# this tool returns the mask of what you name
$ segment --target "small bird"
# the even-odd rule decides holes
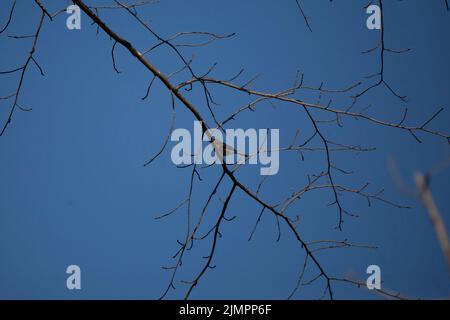
[[[231,146],[218,139],[208,131],[206,131],[206,133],[210,141],[214,148],[217,157],[220,161],[222,163],[226,162],[226,158],[224,162],[224,155],[226,156],[225,157],[233,155],[244,157],[244,159],[239,159],[235,162],[240,163],[248,159],[249,157],[247,154],[237,151]]]

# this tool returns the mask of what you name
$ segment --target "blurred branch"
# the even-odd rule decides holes
[[[414,179],[423,203],[426,208],[440,244],[442,250],[447,262],[449,268],[450,270],[450,246],[448,234],[444,223],[439,212],[432,195],[429,189],[428,180],[430,179],[419,172],[415,172]]]

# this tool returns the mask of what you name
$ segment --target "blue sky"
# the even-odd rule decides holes
[[[82,14],[82,30],[67,30],[64,12],[52,22],[45,20],[35,57],[44,70],[44,78],[32,64],[26,75],[20,105],[34,107],[32,112],[17,112],[0,143],[0,299],[93,299],[152,299],[160,297],[171,275],[159,267],[169,264],[186,229],[186,209],[163,220],[154,220],[154,216],[171,209],[187,196],[191,169],[177,169],[170,160],[170,147],[149,167],[142,166],[159,148],[166,135],[170,121],[170,96],[161,83],[155,82],[148,100],[142,102],[151,75],[121,47],[116,47],[116,62],[121,74],[115,74],[111,59],[112,42],[101,30],[98,35],[87,16]],[[241,83],[260,73],[253,88],[263,91],[278,92],[292,85],[297,69],[304,73],[306,83],[312,86],[347,87],[379,69],[378,54],[361,55],[379,41],[379,31],[368,31],[363,1],[301,1],[311,19],[312,33],[308,31],[294,1],[181,1],[161,0],[139,12],[162,35],[166,37],[180,31],[209,31],[221,34],[237,33],[235,37],[216,42],[206,47],[181,49],[187,58],[194,56],[193,67],[200,75],[216,62],[215,77],[226,79],[245,67]],[[359,218],[346,217],[343,231],[336,230],[337,208],[327,206],[333,199],[329,192],[311,193],[295,206],[292,215],[300,214],[299,232],[309,241],[324,239],[342,239],[379,246],[376,250],[354,248],[323,251],[317,256],[331,275],[364,278],[367,266],[373,264],[381,266],[383,286],[410,297],[439,298],[450,296],[449,272],[427,214],[420,202],[399,190],[388,167],[388,159],[394,159],[406,184],[414,188],[413,175],[415,171],[427,171],[448,156],[448,144],[442,139],[421,134],[424,143],[419,144],[407,133],[345,118],[343,128],[323,124],[321,128],[329,138],[343,142],[378,147],[375,152],[356,154],[336,154],[332,157],[340,167],[356,172],[350,176],[339,175],[338,181],[356,187],[369,181],[372,192],[384,187],[386,198],[413,208],[399,209],[376,202],[369,208],[364,199],[347,196],[343,198],[346,208],[360,214]],[[408,106],[411,123],[420,123],[441,107],[447,108],[430,126],[448,133],[450,97],[450,44],[448,40],[450,18],[441,1],[411,1],[406,2],[388,1],[384,5],[386,43],[393,48],[412,48],[411,53],[386,56],[386,80],[409,99],[404,103],[379,87],[362,98],[359,107],[371,104],[371,115],[399,121],[404,107]],[[195,299],[285,299],[295,285],[304,254],[284,225],[278,243],[275,218],[265,214],[252,242],[246,241],[261,209],[239,191],[231,201],[228,215],[237,218],[224,224],[214,263],[217,267],[208,272],[190,296]],[[247,113],[231,124],[239,128],[280,128],[281,145],[289,144],[298,127],[302,141],[311,131],[305,115],[288,104],[260,104],[256,113]],[[323,170],[326,162],[322,153],[309,153],[303,163],[296,154],[281,154],[279,175],[268,178],[261,195],[270,203],[278,201],[306,183],[306,174]],[[31,41],[10,39],[7,35],[33,33],[41,12],[32,2],[19,1],[10,27],[0,38],[0,70],[10,69],[24,63]],[[143,50],[156,43],[128,14],[104,9],[100,14],[113,29]],[[170,298],[181,298],[187,287],[178,281],[193,279],[211,242],[198,243],[184,263]],[[432,178],[431,190],[447,226],[450,222],[448,193],[450,169]],[[197,212],[220,174],[220,167],[199,170],[204,181],[195,181],[193,210]],[[220,103],[215,110],[222,118],[251,99],[216,87],[213,94]],[[172,51],[162,48],[147,56],[165,75],[178,69],[181,65]],[[336,299],[377,299],[379,295],[344,284],[333,286]],[[82,271],[82,290],[67,291],[65,269],[72,264],[79,265]],[[312,299],[320,297],[324,288],[323,280],[301,289],[293,298]],[[176,127],[191,129],[194,118],[178,103]],[[6,95],[17,86],[17,75],[0,75],[0,95]],[[185,93],[210,122],[201,90]],[[261,177],[250,167],[237,175],[255,189]],[[205,232],[220,211],[220,203],[216,198],[201,230]],[[4,24],[11,1],[0,3],[0,26]],[[0,101],[0,120],[6,119],[9,102]],[[317,101],[317,94],[299,92],[297,97]],[[218,192],[223,199],[231,185],[227,180]],[[61,8],[53,1],[42,1],[53,12]],[[306,279],[312,279],[318,272],[311,267],[306,274]],[[338,104],[350,102],[345,96],[334,101]],[[186,80],[187,74],[179,74],[173,81]]]

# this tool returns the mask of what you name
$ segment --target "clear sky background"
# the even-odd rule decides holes
[[[115,74],[111,59],[112,42],[101,30],[98,35],[87,16],[82,15],[82,30],[66,29],[66,16],[64,12],[52,22],[46,20],[37,47],[36,59],[45,71],[43,78],[32,64],[26,75],[20,101],[23,107],[34,107],[32,112],[16,112],[7,132],[0,139],[0,299],[40,298],[87,299],[96,298],[153,299],[159,297],[168,283],[170,274],[159,267],[171,264],[171,258],[185,234],[187,210],[182,210],[164,220],[154,220],[154,216],[171,209],[186,197],[191,169],[177,169],[170,160],[170,148],[152,165],[144,168],[143,164],[158,150],[167,132],[170,119],[170,96],[160,83],[155,83],[148,101],[141,101],[151,77],[122,47],[116,47],[116,62],[121,74]],[[140,14],[165,38],[179,31],[209,31],[222,34],[237,32],[235,37],[214,43],[207,47],[181,49],[187,58],[194,56],[193,68],[201,75],[214,63],[218,63],[213,76],[226,79],[245,67],[242,83],[257,74],[261,75],[253,85],[256,90],[278,92],[292,85],[297,69],[304,73],[307,85],[340,88],[348,86],[379,70],[379,53],[364,55],[360,52],[378,44],[380,32],[366,29],[365,1],[301,1],[311,19],[312,33],[308,31],[294,1],[188,1],[162,0],[141,10]],[[427,171],[448,156],[449,147],[444,139],[421,135],[424,143],[419,144],[406,133],[346,118],[343,129],[323,124],[323,130],[332,140],[377,147],[376,152],[357,154],[336,154],[333,158],[340,167],[356,172],[350,176],[339,175],[338,181],[358,188],[369,180],[371,192],[385,187],[385,198],[413,207],[409,209],[399,209],[380,203],[367,207],[366,200],[347,195],[343,199],[345,207],[360,214],[359,218],[346,217],[343,231],[334,230],[338,214],[335,207],[326,207],[333,200],[330,192],[311,193],[296,205],[291,215],[300,214],[299,232],[309,241],[324,239],[344,239],[378,246],[377,250],[343,249],[319,252],[318,257],[330,274],[365,279],[367,266],[373,264],[381,266],[383,286],[410,297],[431,298],[450,297],[449,272],[427,214],[420,202],[399,190],[388,167],[388,159],[394,159],[407,186],[414,187],[414,171]],[[408,106],[411,124],[420,123],[441,107],[447,108],[430,126],[448,133],[450,116],[450,41],[450,16],[442,1],[384,1],[386,43],[393,48],[412,48],[410,53],[386,57],[386,78],[395,89],[409,98],[405,104],[380,87],[364,97],[358,107],[372,104],[371,115],[399,122],[404,107]],[[276,243],[277,231],[274,216],[264,215],[251,243],[247,240],[261,208],[239,192],[230,204],[229,215],[237,218],[224,224],[214,264],[192,293],[192,298],[217,299],[285,299],[295,285],[304,254],[284,225],[280,241]],[[304,114],[287,105],[266,103],[259,106],[257,112],[246,114],[231,125],[244,128],[280,128],[281,145],[288,146],[297,127],[302,141],[312,131]],[[306,173],[316,173],[325,168],[324,154],[307,154],[303,163],[296,154],[282,155],[279,174],[268,179],[261,195],[269,202],[275,202],[306,183]],[[30,40],[14,40],[6,36],[33,33],[41,12],[32,1],[19,1],[10,28],[0,38],[0,71],[22,65],[31,45]],[[113,29],[144,51],[156,41],[126,13],[104,10],[99,13]],[[191,280],[201,267],[210,244],[209,240],[197,245],[184,263],[170,298],[181,298],[187,288],[178,280]],[[431,189],[445,221],[450,227],[449,169],[432,178]],[[220,173],[220,167],[199,170],[204,181],[195,181],[193,210],[198,210]],[[216,90],[217,112],[222,117],[251,100],[230,91]],[[180,63],[170,50],[160,49],[149,55],[149,59],[166,74],[179,69]],[[335,298],[380,298],[376,294],[344,284],[334,286]],[[66,266],[78,264],[82,271],[82,291],[66,289]],[[321,296],[325,284],[321,280],[299,290],[294,299],[314,299]],[[16,89],[18,74],[0,76],[0,96],[5,95]],[[258,169],[248,167],[238,176],[254,189],[260,178]],[[193,117],[177,104],[177,127],[192,129]],[[207,116],[207,110],[199,89],[185,95]],[[216,198],[201,231],[205,233],[221,207]],[[0,27],[6,22],[11,1],[0,1]],[[7,117],[9,102],[0,101],[0,119],[2,123]],[[59,1],[41,1],[53,12],[62,8]],[[317,95],[299,92],[296,97],[317,101]],[[311,266],[305,276],[307,280],[318,274]],[[219,191],[223,199],[229,186],[229,181]],[[180,74],[174,81],[186,80],[187,74]],[[343,98],[335,103],[349,103]]]

